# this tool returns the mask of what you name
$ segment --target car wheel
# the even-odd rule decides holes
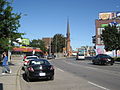
[[[93,62],[93,66],[94,65],[97,63]]]
[[[31,82],[33,80],[27,76],[27,78],[26,76],[27,82]]]
[[[33,80],[29,78],[27,78],[28,83],[29,82],[32,82]]]
[[[109,64],[112,65],[113,65],[113,63]]]
[[[26,78],[27,82],[30,82],[30,80],[27,76]]]

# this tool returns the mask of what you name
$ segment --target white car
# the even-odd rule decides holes
[[[83,59],[84,60],[85,59],[85,55],[83,54],[77,54],[76,59],[76,60]]]
[[[28,64],[29,60],[36,59],[40,59],[36,56],[26,56],[26,58],[25,56],[23,60],[24,62],[24,66],[26,66]]]

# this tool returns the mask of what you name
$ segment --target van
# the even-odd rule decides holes
[[[76,60],[84,59],[83,60],[85,59],[85,55],[83,54],[77,54],[76,56]]]

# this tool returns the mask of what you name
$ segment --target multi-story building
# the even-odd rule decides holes
[[[41,39],[45,42],[45,46],[47,49],[51,46],[52,38],[48,37],[44,38]]]
[[[77,48],[77,51],[82,53],[83,54],[87,57],[88,56],[94,56],[95,55],[95,51],[93,46],[82,46],[79,48]]]
[[[99,19],[95,20],[96,31],[96,35],[92,38],[95,39],[93,41],[95,44],[96,52],[97,54],[104,53],[108,53],[108,52],[105,51],[104,47],[104,43],[101,39],[101,37],[100,39],[103,29],[104,31],[105,26],[108,26],[110,24],[111,25],[115,25],[120,26],[120,12],[101,12],[103,13],[99,13]],[[111,54],[112,56],[113,52],[109,52],[110,55]]]

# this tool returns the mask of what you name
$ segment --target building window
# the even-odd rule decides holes
[[[97,38],[97,44],[105,44],[102,42],[104,41],[100,39],[102,38]]]
[[[105,29],[103,28],[98,28],[97,30],[97,34],[100,35],[101,35],[103,30]]]
[[[100,41],[101,43],[100,38],[96,38],[99,40],[97,40],[99,45],[100,43],[101,45]]]

